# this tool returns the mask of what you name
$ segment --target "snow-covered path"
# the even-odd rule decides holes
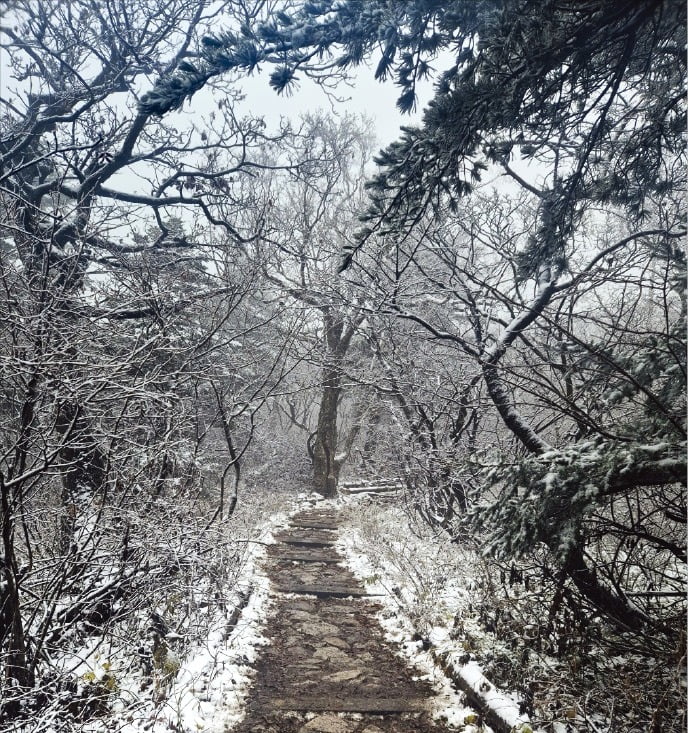
[[[335,513],[328,509],[313,509],[293,516],[290,529],[275,535],[276,542],[270,550],[266,568],[274,597],[274,612],[264,631],[268,641],[259,653],[253,685],[247,702],[245,718],[234,730],[238,733],[378,733],[385,731],[400,733],[437,733],[453,729],[435,714],[451,706],[462,730],[470,731],[480,718],[475,711],[466,707],[460,694],[453,693],[446,680],[430,682],[422,673],[411,668],[386,640],[375,616],[379,608],[375,600],[342,564],[343,559],[335,548],[337,522]]]

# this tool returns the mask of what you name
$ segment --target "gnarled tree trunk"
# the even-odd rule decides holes
[[[326,351],[322,373],[323,377],[317,427],[313,449],[314,489],[326,497],[332,497],[336,495],[339,474],[343,460],[338,454],[338,409],[342,394],[342,362],[361,319],[359,316],[346,325],[341,314],[327,306],[322,308],[325,331],[325,343]]]
[[[337,457],[338,434],[338,407],[341,394],[341,376],[339,367],[327,367],[323,370],[324,374],[323,389],[320,402],[318,417],[317,430],[313,454],[314,485],[317,491],[326,497],[333,497],[336,493],[341,463]]]

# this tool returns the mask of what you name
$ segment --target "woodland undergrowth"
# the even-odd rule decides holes
[[[532,563],[501,565],[483,558],[476,538],[462,537],[454,542],[440,530],[433,530],[408,507],[371,505],[366,499],[347,504],[346,512],[357,547],[377,568],[375,577],[399,602],[401,612],[408,616],[424,645],[436,644],[460,653],[462,661],[478,660],[486,676],[503,690],[517,693],[522,711],[528,713],[537,728],[554,733],[623,731],[627,733],[654,732],[679,733],[685,729],[685,637],[677,641],[676,653],[663,653],[648,639],[620,634],[595,617],[582,612],[570,598],[571,590],[549,571],[546,554],[537,554]]]
[[[73,733],[89,731],[148,730],[164,710],[169,718],[171,686],[186,657],[205,646],[212,634],[231,632],[227,625],[251,592],[251,576],[246,570],[262,527],[288,503],[289,492],[285,487],[264,489],[262,484],[248,484],[231,518],[206,524],[213,511],[195,514],[186,506],[169,506],[168,516],[139,517],[138,533],[145,559],[133,566],[132,581],[109,608],[106,619],[79,619],[51,646],[52,656],[41,664],[42,673],[34,688],[21,692],[19,713],[0,721],[1,733]],[[1,696],[8,700],[12,690],[5,689]]]

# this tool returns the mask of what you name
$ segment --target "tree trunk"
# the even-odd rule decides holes
[[[77,537],[86,517],[94,511],[105,485],[107,470],[107,461],[91,431],[89,423],[79,406],[73,400],[66,400],[59,405],[55,423],[56,430],[64,443],[60,453],[60,459],[66,468],[62,474],[62,484],[60,532],[60,550],[64,556],[78,549]]]
[[[383,416],[377,399],[373,399],[372,412],[367,421],[367,432],[361,454],[361,467],[364,473],[372,461],[376,447],[377,436],[375,434],[375,429],[380,425]]]
[[[363,318],[359,315],[346,325],[341,313],[328,306],[321,308],[323,316],[325,343],[325,353],[323,371],[322,392],[319,409],[317,429],[313,449],[314,489],[328,498],[336,495],[339,474],[343,459],[338,459],[338,430],[337,423],[339,403],[342,395],[342,363],[356,330]]]
[[[9,490],[3,480],[0,488],[3,555],[0,559],[0,648],[5,653],[4,666],[4,675],[10,689],[15,693],[10,700],[0,704],[0,716],[14,717],[19,711],[21,688],[33,688],[34,680],[27,659],[26,639],[21,612],[18,571],[14,545],[14,523],[11,506],[12,500]]]
[[[313,465],[314,471],[314,488],[326,498],[336,496],[339,471],[341,464],[337,459],[338,430],[337,426],[338,406],[341,394],[341,380],[338,366],[332,366],[324,368],[324,380],[318,417],[317,431],[315,440]]]
[[[601,612],[613,619],[623,627],[632,630],[638,630],[650,620],[638,610],[633,608],[621,597],[617,595],[599,583],[593,571],[588,568],[581,548],[577,545],[569,552],[564,565],[564,570],[574,583],[581,594]]]
[[[13,459],[5,478],[0,471],[0,521],[2,536],[2,553],[0,557],[0,650],[4,656],[4,675],[9,688],[19,693],[21,689],[34,687],[34,676],[27,657],[27,640],[21,612],[20,574],[15,549],[16,507],[21,505],[22,483],[16,483],[11,489],[6,480],[18,480],[26,468],[31,433],[33,428],[38,390],[38,378],[35,372],[30,379],[21,412],[21,422]],[[0,700],[0,719],[4,715],[11,717],[18,714],[21,695],[17,694],[3,704]]]

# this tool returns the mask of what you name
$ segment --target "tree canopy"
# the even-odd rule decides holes
[[[578,2],[521,0],[511,3],[422,0],[407,2],[327,1],[290,4],[261,24],[247,25],[204,39],[200,60],[159,81],[142,100],[141,108],[161,115],[176,107],[215,76],[232,71],[251,74],[262,62],[275,66],[269,82],[280,93],[296,85],[299,72],[320,81],[372,58],[377,63],[375,74],[380,81],[391,77],[401,91],[397,104],[403,112],[415,107],[417,81],[432,75],[437,87],[420,127],[404,129],[401,138],[378,157],[380,170],[371,183],[372,203],[360,240],[365,240],[371,232],[406,231],[430,205],[447,195],[452,201],[470,192],[488,165],[497,163],[523,184],[510,164],[515,156],[540,162],[554,172],[544,190],[537,191],[541,199],[540,232],[520,257],[524,276],[546,263],[563,269],[580,208],[600,202],[620,203],[634,217],[643,217],[657,195],[679,190],[684,182],[675,165],[681,153],[684,122],[682,79],[685,73],[685,5],[677,1],[649,0],[632,4],[610,0]],[[448,62],[441,72],[434,67]]]
[[[162,115],[179,106],[213,77],[227,73],[249,74],[263,64],[274,67],[269,81],[278,93],[292,91],[301,75],[328,83],[356,65],[373,62],[378,80],[392,79],[400,90],[397,106],[404,112],[414,108],[419,79],[434,78],[436,90],[419,126],[402,128],[401,137],[377,156],[378,170],[368,185],[370,197],[357,237],[344,251],[342,270],[358,260],[374,278],[392,283],[386,307],[424,327],[432,337],[454,345],[478,367],[492,405],[527,457],[497,475],[512,492],[477,513],[495,551],[518,552],[541,540],[552,549],[584,595],[622,622],[635,627],[647,620],[615,592],[603,588],[586,564],[583,522],[593,506],[603,505],[613,512],[615,497],[652,486],[685,481],[685,428],[682,414],[686,364],[679,346],[685,322],[685,256],[676,241],[686,233],[680,195],[685,185],[685,4],[671,0],[646,0],[630,4],[616,0],[483,2],[419,0],[405,2],[345,0],[287,3],[259,24],[241,25],[204,39],[199,59],[162,79],[140,102],[144,111]],[[429,268],[443,245],[432,243],[451,217],[467,217],[464,201],[488,177],[502,176],[527,198],[527,222],[515,238],[493,237],[489,245],[499,258],[504,252],[513,271],[492,284],[474,266],[476,230],[452,239],[438,271]],[[398,299],[410,272],[470,309],[474,335],[469,339],[454,322],[442,328],[436,319]],[[604,400],[605,416],[578,407],[575,393],[545,400],[557,370],[576,377]],[[535,392],[520,377],[511,352],[517,348],[552,365]],[[623,293],[635,282],[645,308],[660,299],[664,304],[664,327],[651,320],[638,332],[637,309]],[[566,424],[573,413],[578,425],[567,439],[557,439],[532,410],[555,411],[550,423]],[[551,339],[583,351],[579,357],[550,355]],[[485,323],[475,297],[489,298],[493,314]],[[618,318],[593,315],[594,299],[601,309],[619,307]],[[609,236],[593,232],[614,220]],[[396,252],[387,261],[376,252]],[[613,425],[623,414],[623,429]],[[495,255],[482,258],[494,266]]]
[[[194,586],[177,556],[194,555],[212,577],[233,541],[225,525],[235,514],[247,475],[272,488],[281,454],[291,455],[286,483],[304,482],[310,455],[312,486],[329,495],[350,466],[403,487],[405,506],[453,541],[488,555],[486,577],[509,566],[512,578],[527,564],[547,589],[528,614],[546,618],[549,635],[565,601],[586,624],[592,618],[671,659],[684,614],[686,492],[686,256],[684,251],[686,6],[677,0],[230,0],[210,4],[189,0],[11,0],[0,34],[11,75],[3,85],[0,144],[0,410],[0,663],[0,714],[27,715],[44,704],[33,693],[46,670],[63,679],[51,660],[81,639],[143,621],[130,597],[152,606],[183,582],[193,602]],[[401,127],[399,139],[378,153],[371,177],[368,123],[319,114],[281,124],[274,136],[263,119],[239,117],[242,81],[265,67],[275,93],[292,94],[306,77],[330,94],[357,66],[397,88],[400,111],[415,110],[420,82],[432,79],[435,93],[417,124]],[[49,698],[61,708],[57,681]]]

